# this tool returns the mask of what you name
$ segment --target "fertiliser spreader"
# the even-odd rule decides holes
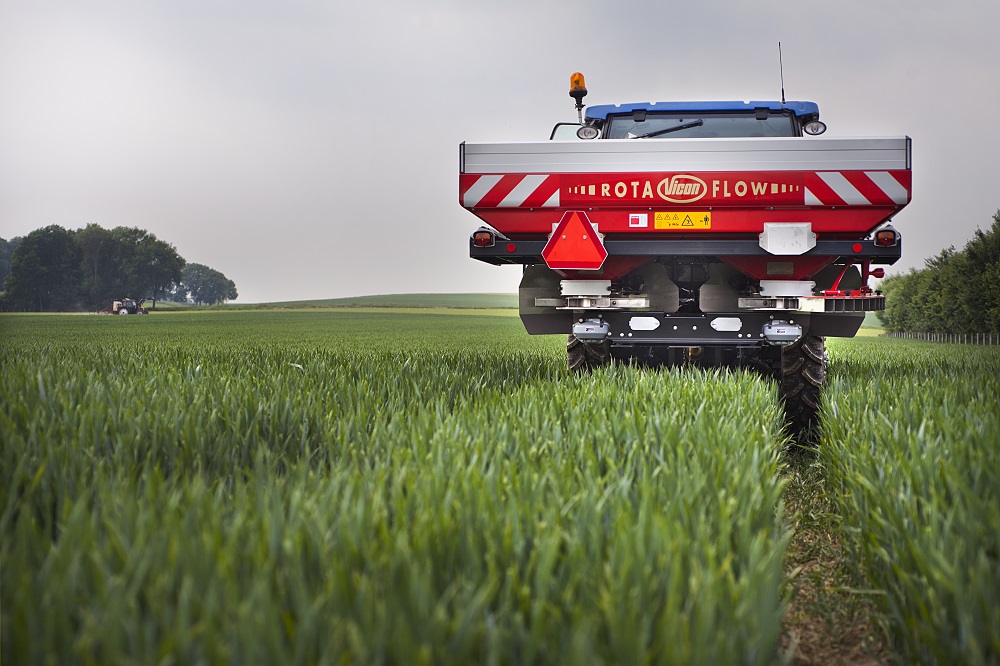
[[[486,223],[470,239],[470,256],[495,265],[521,264],[520,317],[530,334],[566,334],[569,365],[575,369],[603,364],[613,357],[648,363],[754,367],[779,379],[792,428],[800,431],[814,419],[826,370],[825,336],[854,337],[868,311],[884,309],[884,296],[868,284],[901,255],[900,234],[887,222],[911,200],[910,137],[862,138],[823,138],[818,106],[811,102],[755,101],[747,102],[677,102],[590,106],[578,123],[557,123],[548,142],[460,144],[460,204]],[[583,76],[573,74],[570,92],[582,112]]]

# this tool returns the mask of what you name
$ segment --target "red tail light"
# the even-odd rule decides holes
[[[874,241],[875,245],[883,247],[895,247],[898,243],[899,236],[895,229],[888,227],[880,230],[875,233]]]
[[[473,235],[473,244],[477,247],[490,247],[494,246],[495,242],[494,234],[490,231],[486,230],[478,230]]]

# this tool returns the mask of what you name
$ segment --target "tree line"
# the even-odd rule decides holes
[[[94,223],[81,229],[68,230],[58,225],[51,225],[10,240],[0,239],[0,309],[7,311],[55,312],[60,311],[94,311],[109,307],[112,301],[126,297],[151,300],[154,306],[157,299],[202,304],[214,304],[237,298],[236,284],[220,272],[202,264],[189,263],[179,255],[175,247],[143,229],[122,226],[106,229]]]
[[[880,286],[886,297],[886,309],[877,316],[888,331],[899,332],[953,334],[1000,333],[1000,210],[994,215],[991,228],[986,231],[978,230],[962,251],[958,251],[952,246],[926,261],[924,268],[888,278]]]

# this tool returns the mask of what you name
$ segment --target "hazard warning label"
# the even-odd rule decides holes
[[[682,211],[680,212],[656,212],[654,215],[654,229],[661,229],[684,230],[687,229],[711,229],[711,211]]]

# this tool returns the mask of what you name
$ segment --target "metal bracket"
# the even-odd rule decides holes
[[[795,297],[779,297],[744,297],[738,298],[738,306],[740,309],[753,310],[795,310],[799,309],[799,298]]]
[[[825,313],[850,313],[876,311],[885,310],[885,296],[880,294],[871,294],[863,296],[824,296],[794,297],[742,297],[738,299],[738,307],[742,310],[792,310],[802,312]]]
[[[650,300],[647,296],[624,297],[591,295],[587,296],[570,296],[558,298],[535,298],[534,303],[536,307],[552,307],[562,310],[602,310],[641,309],[650,307]]]

